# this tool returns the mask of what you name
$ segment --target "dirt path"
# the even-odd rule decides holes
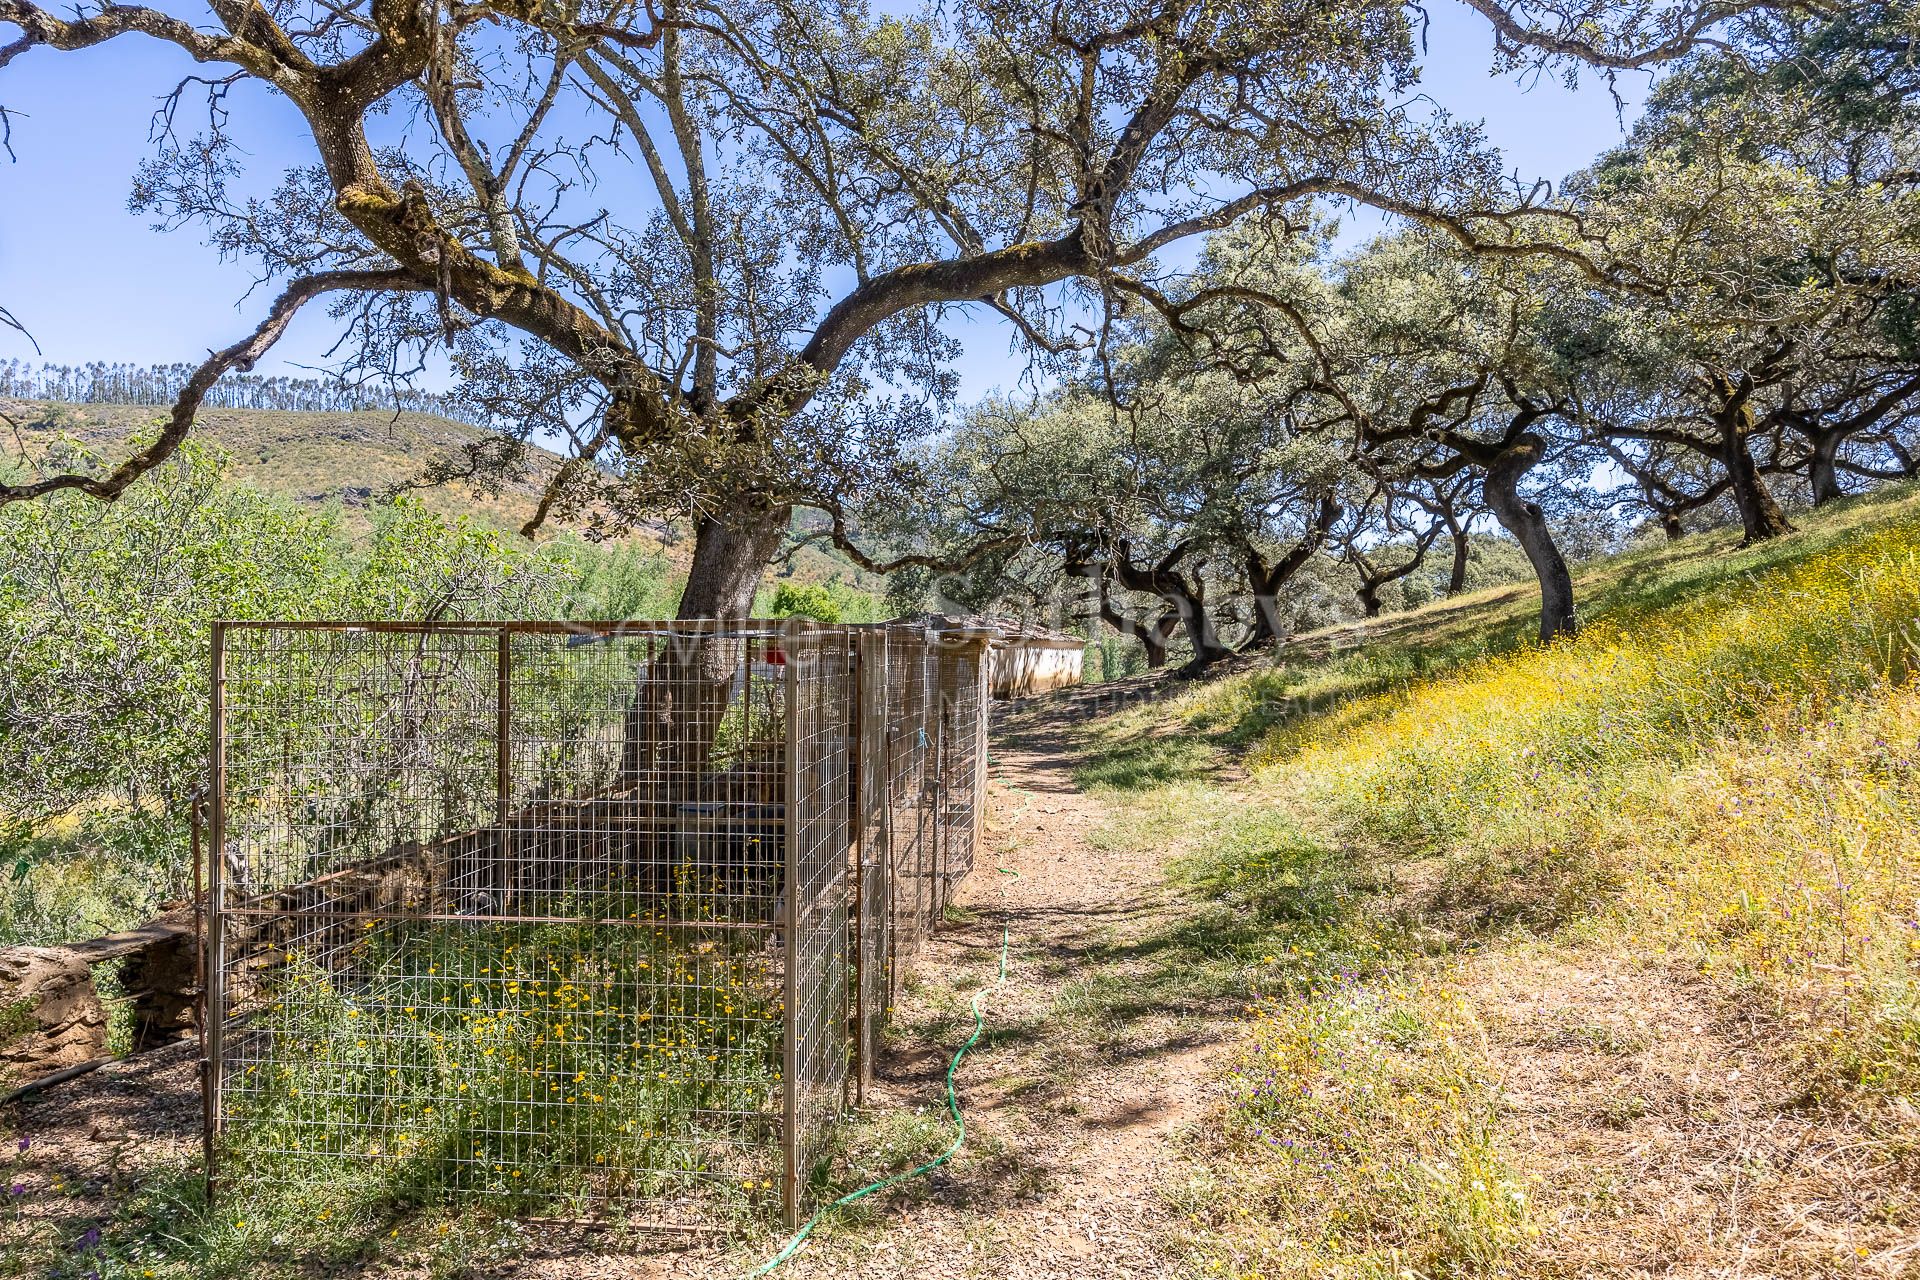
[[[186,1185],[189,1180],[176,1172],[191,1162],[197,1167],[201,1145],[202,1122],[197,1045],[189,1040],[110,1064],[89,1075],[38,1093],[0,1112],[0,1167],[7,1171],[5,1194],[21,1188],[12,1198],[13,1228],[24,1238],[31,1230],[50,1225],[69,1238],[135,1185],[157,1178]],[[0,1216],[0,1263],[8,1262],[4,1245],[10,1223]],[[0,1265],[0,1276],[14,1273]]]
[[[1171,1270],[1170,1250],[1180,1235],[1159,1189],[1180,1175],[1177,1135],[1209,1106],[1214,1057],[1235,1032],[1232,1012],[1117,1005],[1112,998],[1148,960],[1140,945],[1181,909],[1166,887],[1160,858],[1096,843],[1107,805],[1074,786],[1073,700],[1046,700],[997,717],[985,843],[950,921],[919,956],[870,1100],[873,1117],[942,1113],[945,1066],[972,1023],[966,1003],[997,971],[1004,927],[1009,959],[1006,983],[985,1000],[987,1033],[965,1061],[959,1087],[968,1129],[967,1145],[953,1161],[926,1178],[877,1197],[857,1214],[831,1222],[778,1274],[792,1280],[991,1277],[1012,1280],[1157,1276]],[[647,1258],[572,1255],[515,1277],[720,1277],[732,1274],[717,1256],[698,1252]]]
[[[959,897],[964,920],[936,937],[919,962],[914,1007],[902,1011],[907,1036],[884,1065],[882,1106],[910,1107],[937,1100],[955,1021],[925,1013],[950,1006],[992,977],[1004,925],[1010,956],[1006,985],[987,999],[989,1035],[965,1063],[962,1084],[970,1147],[904,1208],[882,1208],[879,1225],[831,1238],[791,1270],[799,1276],[1054,1277],[1137,1277],[1164,1273],[1171,1228],[1159,1189],[1179,1173],[1176,1134],[1205,1113],[1216,1054],[1233,1029],[1225,1010],[1216,1025],[1182,1010],[1116,1012],[1104,994],[1128,982],[1140,942],[1175,911],[1158,857],[1095,845],[1094,835],[1107,817],[1103,803],[1075,788],[1062,708],[1044,703],[1008,718],[995,737],[986,849]]]

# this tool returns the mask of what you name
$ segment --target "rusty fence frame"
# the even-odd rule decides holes
[[[778,1014],[778,1205],[789,1225],[803,1219],[832,1126],[848,1106],[865,1104],[891,1010],[914,957],[941,922],[983,839],[992,628],[932,630],[906,623],[830,626],[800,621],[696,622],[215,622],[211,633],[210,772],[194,872],[200,880],[202,1095],[209,1194],[229,1192],[220,1161],[241,1118],[230,1103],[239,1070],[288,1069],[257,1021],[234,945],[242,915],[275,938],[332,938],[349,919],[373,937],[414,928],[629,927],[623,919],[519,912],[519,900],[547,901],[551,888],[517,886],[526,845],[543,868],[589,873],[605,886],[632,869],[609,851],[619,840],[591,823],[557,828],[527,815],[572,804],[597,813],[594,795],[562,801],[526,800],[521,755],[551,756],[572,741],[570,727],[528,742],[520,732],[521,650],[536,664],[557,645],[627,644],[643,655],[671,643],[742,644],[741,671],[755,670],[752,643],[780,654],[783,713],[777,820],[781,870],[753,902],[732,900],[724,886],[699,890],[708,908],[686,937],[769,939],[755,971],[779,969]],[[246,633],[302,638],[301,643],[381,645],[395,636],[448,645],[447,664],[491,650],[491,672],[476,659],[452,723],[473,728],[466,763],[475,779],[483,769],[473,751],[492,738],[489,821],[431,837],[447,850],[440,884],[414,890],[417,899],[325,917],[336,877],[364,877],[365,863],[230,901],[272,849],[231,852],[232,716],[252,698],[300,696],[233,668],[232,641]],[[649,1227],[698,1225],[657,1209],[654,1200],[607,1195],[574,1217],[639,1208]],[[399,701],[417,694],[355,687],[356,694]],[[337,945],[324,963],[352,970],[348,947]],[[654,934],[686,922],[652,921]],[[301,948],[286,942],[288,968]]]

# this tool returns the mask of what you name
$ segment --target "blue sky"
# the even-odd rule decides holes
[[[126,37],[78,54],[33,49],[0,72],[0,101],[19,113],[13,133],[18,163],[0,162],[0,302],[31,328],[50,361],[193,362],[252,328],[270,300],[266,289],[243,301],[252,280],[244,263],[222,263],[192,229],[161,235],[125,208],[130,181],[140,160],[151,153],[148,126],[159,97],[196,68],[184,55],[150,40]],[[1604,84],[1589,77],[1573,91],[1551,76],[1531,85],[1489,75],[1492,37],[1480,19],[1462,6],[1442,0],[1434,6],[1422,89],[1460,117],[1481,119],[1518,174],[1557,180],[1621,137],[1622,122]],[[235,106],[249,165],[266,187],[284,167],[311,160],[301,123],[286,103],[255,89]],[[985,315],[961,327],[963,393],[969,398],[1018,379],[1021,363],[1008,355],[1008,328]],[[289,373],[294,365],[316,363],[334,333],[317,307],[301,317],[260,371]],[[21,336],[0,326],[0,359],[34,357]],[[1631,112],[1647,87],[1644,76],[1619,84]]]

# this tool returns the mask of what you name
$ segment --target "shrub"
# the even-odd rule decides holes
[[[535,552],[478,521],[440,517],[410,498],[381,507],[363,544],[351,543],[333,511],[310,512],[223,480],[223,458],[193,442],[110,505],[72,492],[0,508],[0,888],[8,940],[52,943],[128,926],[186,888],[185,797],[205,778],[210,624],[214,619],[465,618],[557,615],[583,582],[630,592],[640,575],[616,556],[566,544]]]
[[[776,618],[807,617],[823,623],[837,623],[842,621],[841,607],[827,585],[781,582],[775,590],[768,615]]]
[[[212,619],[313,613],[330,607],[337,588],[332,569],[344,549],[333,517],[299,512],[252,491],[220,484],[219,458],[189,443],[172,463],[151,474],[111,505],[69,492],[0,509],[0,812],[14,823],[39,819],[111,796],[134,809],[155,802],[175,807],[201,776],[206,720],[207,623]]]

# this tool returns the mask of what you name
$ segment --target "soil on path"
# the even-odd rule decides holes
[[[1160,1191],[1181,1177],[1179,1133],[1206,1115],[1219,1074],[1214,1058],[1237,1033],[1232,1010],[1165,1009],[1115,1014],[1107,1001],[1086,999],[1091,984],[1125,983],[1140,960],[1135,947],[1178,914],[1182,905],[1166,884],[1161,855],[1095,839],[1108,814],[1104,801],[1074,786],[1073,698],[1046,700],[1010,714],[998,728],[991,764],[986,847],[959,895],[958,920],[934,938],[916,965],[917,988],[900,1024],[908,1033],[883,1065],[881,1107],[937,1106],[943,1074],[962,1023],[928,1012],[953,1008],[994,976],[1004,927],[1010,955],[1006,983],[985,1002],[990,1033],[964,1063],[961,1088],[970,1146],[925,1189],[879,1211],[878,1225],[831,1238],[791,1269],[797,1277],[1138,1277],[1165,1274],[1181,1231]]]

